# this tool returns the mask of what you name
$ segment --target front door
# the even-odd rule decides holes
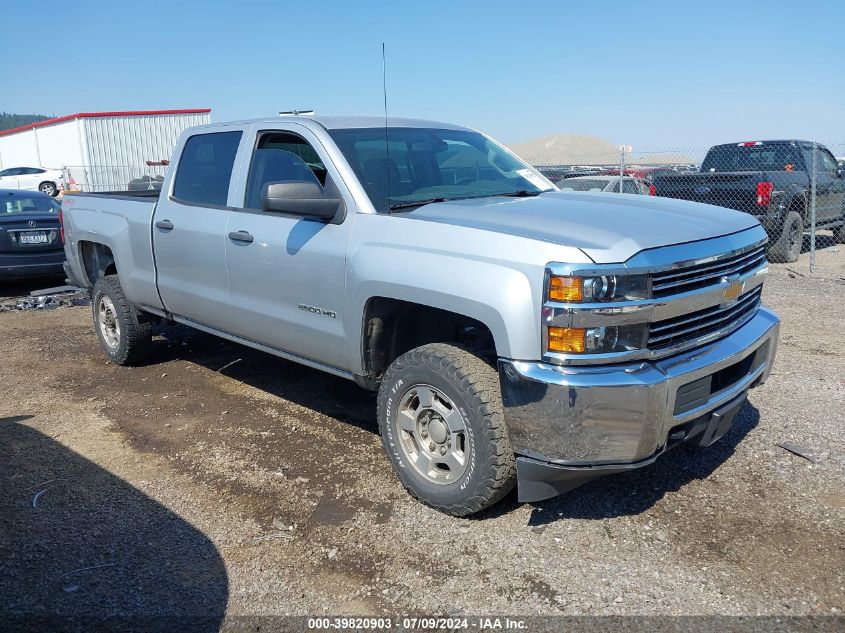
[[[832,154],[824,148],[819,148],[817,163],[817,200],[821,214],[818,219],[822,221],[838,220],[842,218],[845,207],[842,202],[845,197],[845,180],[838,175],[838,165]]]
[[[220,128],[211,133],[200,133],[187,137],[181,151],[171,182],[166,182],[154,215],[152,229],[158,288],[164,306],[171,313],[212,328],[230,330],[229,290],[226,263],[226,229],[231,213],[229,203],[230,188],[236,180],[235,160],[245,130],[236,126]]]
[[[18,189],[37,191],[38,190],[38,186],[42,180],[43,170],[35,168],[22,168],[18,177]]]
[[[809,145],[802,148],[807,166],[808,175],[812,176],[811,172],[815,163],[816,185],[816,219],[818,223],[824,223],[841,218],[843,213],[843,198],[845,198],[845,180],[839,177],[837,171],[838,164],[830,152],[823,147],[817,146],[814,151],[813,146]],[[815,160],[814,162],[813,156],[815,150]],[[809,214],[807,223],[809,226]]]
[[[234,330],[238,335],[274,348],[338,368],[345,368],[347,364],[342,308],[345,290],[345,261],[349,228],[355,214],[349,213],[343,223],[335,224],[278,213],[261,211],[261,194],[263,186],[270,182],[301,180],[317,181],[333,197],[347,198],[343,204],[350,206],[351,198],[337,187],[341,181],[316,138],[303,126],[289,124],[286,129],[255,128],[257,137],[237,209],[231,212],[227,232],[226,249]]]

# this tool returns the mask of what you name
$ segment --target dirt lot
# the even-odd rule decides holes
[[[374,396],[347,382],[180,327],[162,328],[150,364],[130,369],[107,364],[95,341],[88,307],[0,314],[0,340],[3,348],[0,415],[0,614],[196,614],[214,618],[243,614],[482,614],[832,614],[845,609],[845,433],[845,247],[828,248],[818,253],[819,271],[810,277],[805,254],[797,265],[774,265],[764,300],[783,316],[781,347],[770,382],[753,391],[731,434],[709,450],[678,449],[650,468],[598,481],[565,496],[537,505],[518,505],[513,497],[481,517],[461,520],[438,514],[408,498],[390,471],[376,433]],[[815,453],[816,464],[776,446],[787,440]],[[0,288],[5,297],[32,288]]]

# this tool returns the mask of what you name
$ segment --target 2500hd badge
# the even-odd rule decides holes
[[[326,310],[321,308],[300,303],[297,307],[301,310],[319,315],[327,316],[333,319],[337,317],[336,311]]]

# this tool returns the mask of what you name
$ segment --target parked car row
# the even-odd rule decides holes
[[[561,180],[556,183],[559,189],[563,191],[588,191],[620,193],[620,176],[597,175],[595,176],[586,176],[574,177]],[[654,195],[652,182],[645,179],[623,176],[621,193],[626,193],[644,195]]]
[[[619,175],[620,171],[619,167],[615,165],[544,165],[537,168],[542,174],[554,182],[558,183],[563,180],[577,177],[592,176],[602,176]],[[697,166],[688,164],[686,165],[633,165],[624,169],[624,175],[647,180],[652,180],[657,175],[665,175],[689,173],[697,172]]]

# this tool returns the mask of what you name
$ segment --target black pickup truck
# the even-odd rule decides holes
[[[762,224],[770,238],[769,261],[795,262],[800,254],[804,232],[810,225],[810,173],[815,163],[816,179],[816,223],[818,229],[832,229],[837,242],[845,243],[845,173],[826,146],[816,145],[815,157],[812,143],[798,140],[776,140],[733,143],[714,146],[708,152],[702,164],[700,173],[680,175],[659,175],[654,180],[655,195],[666,197],[701,202],[739,210],[754,215]]]

